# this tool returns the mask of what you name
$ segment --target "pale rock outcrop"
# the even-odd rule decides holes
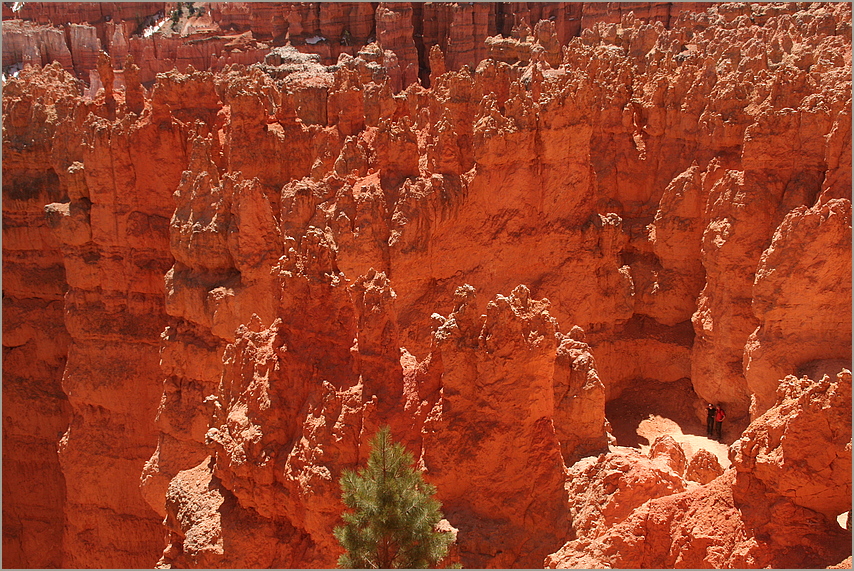
[[[3,67],[7,68],[16,64],[42,66],[47,65],[55,61],[60,63],[66,71],[73,71],[72,56],[61,29],[42,25],[37,25],[27,21],[19,20],[6,20],[4,17],[2,31],[3,50],[2,63]]]
[[[678,442],[672,437],[668,435],[662,435],[657,438],[652,443],[649,451],[649,455],[652,460],[661,462],[674,473],[680,476],[684,476],[688,462],[684,450]]]

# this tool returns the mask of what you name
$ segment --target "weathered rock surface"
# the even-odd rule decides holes
[[[681,477],[666,463],[649,458],[632,449],[619,447],[608,453],[585,459],[577,463],[567,473],[567,491],[569,499],[573,536],[580,546],[601,535],[626,518],[637,508],[651,499],[685,491],[685,484]]]
[[[760,325],[751,335],[745,347],[745,369],[754,415],[765,411],[772,403],[779,379],[792,372],[805,373],[817,378],[826,373],[833,375],[851,354],[851,279],[850,232],[851,202],[845,199],[833,199],[810,208],[801,206],[789,212],[775,232],[771,243],[762,256],[756,273],[752,306]],[[838,256],[826,257],[828,251],[837,252]]]
[[[2,62],[4,69],[16,64],[42,66],[49,64],[55,61],[60,63],[67,71],[73,71],[72,56],[61,29],[49,26],[37,25],[27,21],[17,20],[6,21],[4,17],[2,28],[3,53]]]
[[[446,319],[437,316],[436,347],[432,355],[442,363],[441,398],[430,412],[422,430],[422,460],[428,479],[441,490],[438,494],[451,521],[464,521],[466,525],[455,524],[461,531],[460,540],[470,553],[463,560],[467,565],[534,566],[566,532],[567,515],[563,497],[563,463],[555,427],[554,384],[552,379],[556,350],[555,325],[547,310],[548,300],[532,300],[526,286],[516,287],[508,298],[500,294],[487,303],[485,316],[480,317],[473,289],[465,286],[457,290],[455,311]],[[491,533],[499,533],[506,539],[501,546],[490,540]]]
[[[775,405],[750,425],[731,451],[733,464],[737,473],[734,497],[751,507],[751,516],[764,522],[784,504],[788,503],[823,515],[827,521],[835,523],[837,516],[851,509],[851,436],[849,428],[851,423],[851,373],[846,368],[833,379],[827,376],[817,381],[789,376],[779,384]],[[767,499],[763,502],[754,502],[760,493]]]
[[[18,83],[4,87],[3,102],[3,387],[3,567],[61,567],[66,501],[65,481],[56,452],[57,441],[67,428],[69,419],[68,398],[61,385],[70,339],[64,320],[63,297],[67,288],[59,245],[44,217],[44,205],[63,197],[53,165],[52,141],[60,126],[61,117],[69,115],[80,92],[76,85],[63,80],[62,67],[55,65],[33,79],[33,88]],[[30,89],[38,93],[40,97],[31,97]]]
[[[713,454],[703,449],[699,449],[694,455],[686,468],[685,475],[686,479],[698,482],[701,484],[706,484],[719,476],[724,472],[718,460]]]
[[[211,6],[197,34],[139,37],[119,22],[69,22],[69,61],[23,71],[4,86],[4,406],[4,566],[329,567],[341,550],[331,533],[341,514],[339,474],[367,459],[369,439],[383,423],[413,452],[427,480],[436,485],[448,524],[458,531],[455,557],[466,566],[596,566],[829,566],[851,554],[834,518],[850,505],[850,401],[850,376],[834,376],[850,363],[850,127],[851,7],[844,4],[721,4],[702,10],[649,4],[630,14],[615,6],[383,4],[369,13],[353,4],[222,5]],[[731,470],[667,437],[650,442],[650,454],[607,443],[634,437],[648,406],[661,403],[686,430],[704,420],[704,401],[724,403],[729,413],[722,441],[734,444]],[[40,40],[9,40],[35,62],[53,51],[51,31],[17,23]],[[605,10],[605,20],[571,32],[586,10]],[[71,74],[99,67],[87,91]],[[273,45],[301,37],[315,53]],[[828,372],[831,381],[780,380]]]
[[[183,73],[192,68],[219,70],[232,63],[248,65],[262,61],[271,47],[289,43],[305,53],[317,54],[325,65],[335,64],[343,53],[354,57],[361,46],[376,41],[399,58],[404,87],[420,79],[426,86],[434,70],[429,55],[430,46],[440,46],[447,69],[474,68],[490,51],[489,45],[498,35],[520,37],[524,47],[510,47],[511,62],[530,60],[530,50],[550,52],[549,63],[555,68],[560,62],[560,46],[598,22],[618,23],[630,12],[641,22],[662,22],[667,27],[681,12],[702,11],[711,3],[623,3],[607,4],[585,3],[428,3],[370,3],[204,2],[190,8],[170,3],[77,3],[67,6],[54,3],[26,2],[14,12],[5,5],[4,36],[4,67],[32,63],[43,65],[73,56],[75,74],[88,82],[99,50],[104,49],[112,56],[117,69],[122,69],[126,54],[131,53],[141,66],[143,82],[153,82],[156,74],[176,68]],[[159,32],[143,34],[146,29],[158,27]]]
[[[581,458],[605,449],[608,441],[604,427],[605,391],[596,368],[596,364],[589,347],[584,341],[585,337],[583,330],[576,326],[560,341],[556,350],[554,373],[554,422],[556,434],[560,442],[564,462],[568,467]]]
[[[633,497],[638,487],[660,481],[646,473],[633,487],[619,485],[638,473],[641,462],[632,462],[629,469],[608,471],[617,457],[611,454],[579,462],[571,472],[578,471],[569,500],[576,498],[582,508],[574,514],[579,537],[545,559],[547,568],[601,567],[680,568],[805,568],[826,567],[850,557],[851,532],[841,528],[835,518],[851,508],[851,402],[851,373],[844,369],[834,381],[827,377],[819,381],[788,376],[779,388],[775,405],[751,423],[731,449],[733,467],[703,486],[678,493],[646,494],[650,499],[626,515],[628,489]],[[590,488],[611,486],[597,493]]]
[[[24,2],[18,9],[16,15],[21,18],[44,24],[49,23],[84,23],[97,24],[113,21],[130,21],[140,24],[149,16],[165,10],[166,3],[148,2],[133,3],[117,2],[84,2],[65,4],[60,4],[45,2]]]
[[[114,121],[116,101],[106,97],[93,105],[94,112],[73,114],[65,118],[63,140],[55,141],[56,167],[67,173],[67,201],[46,205],[47,220],[59,240],[69,289],[65,297],[65,325],[72,337],[62,383],[72,409],[70,425],[58,446],[67,486],[65,564],[82,567],[153,565],[151,545],[159,540],[159,517],[139,496],[139,474],[156,440],[155,419],[163,377],[160,366],[159,336],[165,325],[162,277],[172,260],[167,249],[169,206],[156,198],[159,189],[176,185],[185,161],[176,124],[136,120],[133,114]],[[112,544],[112,550],[92,549],[92,545]],[[105,450],[112,450],[109,463],[102,460]]]

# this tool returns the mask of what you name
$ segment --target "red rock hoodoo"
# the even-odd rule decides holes
[[[3,566],[8,567],[332,567],[342,549],[331,534],[341,516],[340,475],[367,460],[371,436],[384,424],[413,454],[425,479],[436,486],[448,529],[458,530],[453,558],[470,567],[850,567],[851,446],[851,4],[489,3],[91,3],[3,3]],[[726,407],[721,443],[706,437],[704,422],[709,401]]]

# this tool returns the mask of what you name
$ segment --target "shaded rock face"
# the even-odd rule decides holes
[[[834,375],[850,363],[850,5],[719,5],[700,11],[607,14],[564,46],[567,22],[494,16],[510,37],[469,46],[463,24],[486,30],[481,6],[378,6],[375,31],[363,13],[333,14],[321,21],[379,36],[326,66],[324,56],[278,47],[259,65],[159,73],[139,58],[92,57],[104,91],[85,90],[62,59],[44,69],[28,68],[4,86],[4,406],[4,566],[329,567],[341,551],[330,530],[341,521],[340,474],[366,460],[372,435],[384,424],[412,451],[426,480],[435,484],[463,566],[591,566],[827,566],[845,559],[834,521],[850,492],[850,402],[850,377]],[[608,428],[665,399],[683,426],[704,419],[704,400],[725,404],[724,442],[736,442],[730,471],[702,451],[689,455],[670,436],[651,442],[650,455],[609,443]],[[271,36],[317,34],[308,5],[292,6],[288,22],[228,4],[236,30],[268,18]],[[447,33],[447,46],[428,50],[400,29],[419,19],[424,17],[422,35]],[[454,27],[426,18],[429,9],[453,15]],[[225,65],[199,43],[204,68]],[[780,382],[787,374],[838,380]],[[80,23],[79,41],[103,39]],[[71,50],[71,70],[88,62]],[[547,7],[528,7],[526,13],[546,18]],[[260,49],[247,38],[233,50]]]

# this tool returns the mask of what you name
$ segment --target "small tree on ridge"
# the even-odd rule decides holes
[[[435,526],[442,519],[441,504],[432,497],[437,489],[424,481],[420,473],[413,469],[413,456],[400,444],[392,441],[389,427],[382,427],[374,437],[371,444],[372,448],[366,467],[357,472],[345,471],[341,478],[342,498],[345,505],[352,510],[341,515],[346,525],[335,528],[334,534],[346,551],[339,559],[338,564],[340,568],[424,568],[434,566],[445,556],[453,539],[449,533],[435,531]]]

